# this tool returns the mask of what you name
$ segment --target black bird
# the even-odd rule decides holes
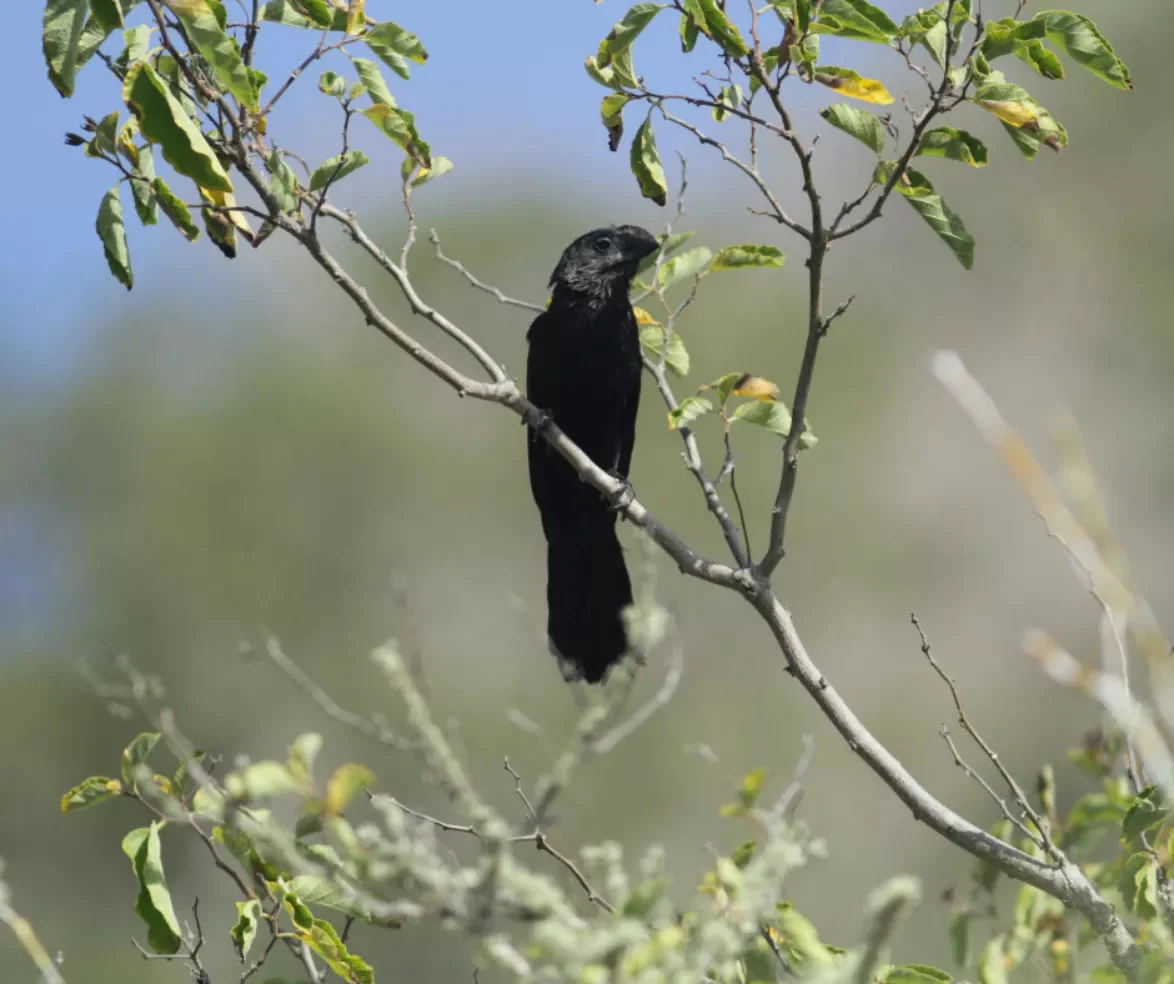
[[[641,260],[659,248],[656,238],[640,227],[627,225],[591,231],[568,245],[551,276],[552,298],[548,309],[537,317],[528,331],[527,396],[600,467],[627,483],[634,441],[642,365],[637,324],[629,298],[630,283]],[[548,642],[566,680],[601,681],[627,649],[621,611],[632,602],[632,589],[615,529],[616,511],[597,490],[581,480],[571,466],[534,430],[527,431],[531,491],[539,510],[547,543]]]

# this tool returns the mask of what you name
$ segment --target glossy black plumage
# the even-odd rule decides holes
[[[549,413],[556,424],[601,467],[626,481],[632,456],[641,377],[639,333],[628,295],[630,282],[641,259],[659,248],[654,236],[637,226],[597,229],[575,240],[564,252],[551,277],[552,299],[549,309],[537,317],[528,332],[527,395],[532,403]],[[616,514],[599,492],[581,480],[570,465],[538,433],[528,431],[529,478],[547,542],[548,641],[566,680],[600,681],[623,654],[626,646],[621,612],[632,600],[631,585],[615,528]]]

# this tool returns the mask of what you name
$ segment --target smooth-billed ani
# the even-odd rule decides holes
[[[549,308],[535,319],[528,332],[527,395],[599,466],[626,482],[632,456],[642,368],[638,330],[629,297],[630,283],[641,260],[659,248],[656,239],[643,228],[627,225],[590,231],[568,246],[551,276],[552,298]],[[615,529],[616,512],[598,491],[580,479],[572,467],[536,431],[528,431],[528,457],[531,488],[547,542],[548,641],[565,679],[599,682],[627,648],[621,610],[632,602],[631,584]]]

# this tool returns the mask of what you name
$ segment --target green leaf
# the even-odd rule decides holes
[[[988,162],[988,153],[986,147],[979,139],[964,131],[949,127],[939,127],[926,133],[922,137],[916,153],[920,156],[939,157],[960,161],[974,167],[985,166]]]
[[[381,103],[393,107],[397,105],[376,63],[368,59],[352,57],[352,61],[368,94],[375,103]]]
[[[928,51],[940,67],[945,66],[949,34],[945,20],[931,11],[923,11],[906,19],[901,32],[914,44],[920,44]]]
[[[883,124],[874,114],[845,104],[833,104],[820,112],[821,118],[864,143],[878,155],[882,154],[886,141],[886,132]]]
[[[993,938],[985,945],[979,959],[979,966],[978,970],[979,984],[1009,984],[1004,963],[1004,941],[1001,935]]]
[[[690,369],[690,357],[683,341],[678,333],[674,331],[670,339],[665,364],[674,374],[680,377],[686,376]],[[647,349],[654,360],[659,360],[664,346],[664,330],[659,324],[642,324],[640,328],[640,342]]]
[[[730,396],[736,388],[739,382],[747,377],[746,373],[735,372],[726,374],[714,381],[700,387],[699,391],[712,390],[716,392],[720,406],[724,407]]]
[[[317,191],[327,186],[327,184],[337,182],[365,165],[369,160],[363,152],[357,150],[330,158],[317,168],[311,176],[310,191]]]
[[[1155,793],[1151,788],[1138,797],[1126,812],[1122,825],[1121,838],[1122,843],[1128,843],[1140,838],[1146,832],[1161,826],[1172,817],[1171,813],[1155,800]]]
[[[117,0],[91,0],[90,4],[91,14],[96,23],[109,33],[124,27],[122,6]]]
[[[1043,24],[1048,38],[1076,62],[1103,80],[1120,89],[1131,90],[1133,85],[1128,69],[1122,61],[1115,55],[1111,46],[1091,20],[1086,16],[1068,11],[1055,10],[1038,12],[1032,21]]]
[[[89,0],[48,0],[43,17],[42,48],[50,80],[61,95],[67,97],[72,95],[77,71],[79,67],[79,51],[85,19],[89,8]]]
[[[133,286],[134,280],[131,265],[118,183],[102,197],[96,222],[96,229],[103,245],[105,257],[110,270],[115,277],[130,290]]]
[[[768,430],[784,438],[789,435],[792,425],[792,417],[787,407],[783,403],[754,400],[737,407],[731,416],[731,420],[739,420]],[[806,428],[798,441],[799,449],[809,449],[819,442],[816,436]]]
[[[104,155],[111,156],[117,154],[118,111],[109,114],[98,123],[94,130],[94,135],[86,148],[87,156],[96,157]]]
[[[719,45],[725,54],[735,58],[745,57],[750,52],[737,27],[730,22],[715,0],[684,0],[682,10],[692,18],[697,29]]]
[[[738,799],[743,810],[748,811],[754,807],[761,790],[765,776],[765,769],[760,768],[752,771],[742,778],[738,793]]]
[[[630,8],[622,20],[615,25],[604,40],[600,43],[597,59],[599,66],[608,66],[614,57],[629,49],[639,35],[644,29],[667,4],[640,2]]]
[[[914,209],[950,248],[964,268],[968,270],[973,267],[974,240],[965,228],[961,219],[946,206],[941,196],[935,193],[929,180],[921,173],[909,168],[896,184],[896,189],[910,204]],[[873,179],[882,185],[889,180],[894,163],[882,161],[877,167]]]
[[[727,117],[729,109],[742,109],[743,93],[740,85],[734,84],[732,85],[723,85],[720,90],[718,100],[719,105],[712,107],[712,116],[715,121],[721,122]]]
[[[236,902],[238,917],[236,924],[231,928],[231,937],[238,959],[244,961],[255,940],[259,923],[262,917],[261,902],[256,898]]]
[[[389,920],[373,917],[369,911],[364,909],[346,896],[330,879],[315,875],[299,875],[289,880],[289,889],[305,904],[318,905],[338,911],[375,925],[394,925]]]
[[[338,768],[327,782],[324,800],[324,811],[327,816],[340,816],[352,799],[361,792],[370,788],[375,782],[375,776],[368,767],[356,763],[346,763]]]
[[[631,170],[637,179],[643,196],[650,199],[660,206],[665,206],[668,191],[663,168],[658,152],[650,118],[646,118],[633,139],[630,155]]]
[[[1051,51],[1045,47],[1040,40],[1015,43],[1014,53],[1040,75],[1051,80],[1058,80],[1064,77],[1063,67],[1059,58]]]
[[[410,77],[409,61],[424,64],[429,57],[418,37],[414,34],[389,21],[371,28],[363,35],[363,39],[376,56],[401,77],[406,80]]]
[[[153,182],[156,176],[154,166],[153,155],[149,144],[138,156],[138,164],[135,170],[135,179],[131,180],[130,184],[137,214],[143,225],[153,225],[158,223],[158,208],[153,188]]]
[[[883,984],[950,984],[953,979],[951,975],[937,968],[923,965],[906,965],[892,968],[883,978]]]
[[[1042,143],[1057,151],[1067,146],[1069,137],[1064,127],[1022,87],[1004,81],[1000,73],[992,73],[992,77],[978,87],[972,101],[1000,119],[1025,157],[1032,159]]]
[[[295,171],[286,160],[283,152],[275,149],[265,158],[265,165],[270,177],[270,189],[280,209],[287,214],[295,213],[299,206],[298,192],[299,184]]]
[[[232,192],[231,180],[199,128],[171,94],[168,87],[148,62],[133,65],[124,80],[123,97],[138,117],[141,131],[146,138],[160,146],[164,158],[180,173],[191,178],[204,188]]]
[[[134,771],[140,765],[145,764],[148,757],[160,739],[160,733],[140,733],[123,751],[121,759],[121,775],[124,786],[133,787],[134,781]]]
[[[71,789],[61,798],[61,811],[65,813],[79,810],[119,795],[123,789],[119,780],[101,776],[92,776]]]
[[[608,145],[610,150],[615,152],[618,148],[623,136],[623,123],[622,112],[631,97],[621,92],[616,92],[603,97],[600,108],[601,119],[608,133]]]
[[[709,267],[709,272],[757,267],[783,267],[785,257],[781,250],[771,245],[755,244],[748,244],[725,247],[718,251]]]
[[[123,840],[122,849],[131,861],[134,872],[139,882],[139,893],[135,906],[136,912],[147,926],[149,947],[156,953],[173,954],[179,951],[182,936],[165,881],[161,857],[161,847],[158,821],[147,828],[138,828],[129,832]]]
[[[332,96],[341,100],[346,96],[348,85],[346,78],[333,70],[327,70],[321,74],[318,83],[318,90],[324,94]]]
[[[668,416],[670,428],[676,430],[691,427],[695,421],[705,415],[714,411],[714,405],[705,398],[693,396],[683,400],[677,408],[669,412]]]
[[[297,0],[305,15],[293,7],[289,0],[271,0],[266,5],[261,16],[265,20],[307,29],[319,29],[324,28],[343,32],[346,28],[346,10],[333,8],[324,0]]]
[[[320,734],[313,732],[307,732],[298,736],[289,748],[288,765],[291,774],[301,783],[307,787],[313,786],[313,765],[322,746],[323,740]]]
[[[697,39],[699,35],[699,31],[695,20],[687,14],[683,14],[679,23],[679,32],[681,43],[682,51],[687,54],[691,52],[695,46]]]
[[[283,763],[271,759],[249,764],[225,777],[224,785],[228,795],[235,800],[251,802],[293,792],[303,793],[308,791],[308,783],[299,778]]]
[[[757,841],[753,840],[749,840],[742,843],[734,852],[731,856],[731,859],[738,868],[743,869],[747,866],[752,859],[757,846]]]
[[[637,276],[646,272],[654,267],[657,261],[658,255],[662,255],[666,258],[675,252],[695,234],[692,230],[682,233],[674,233],[668,236],[666,243],[665,234],[658,234],[656,238],[661,244],[661,249],[643,258],[638,267]]]
[[[821,968],[831,968],[834,959],[828,947],[823,944],[813,923],[787,903],[777,905],[778,924],[783,933],[788,939],[790,949],[808,965],[811,971],[817,971]]]
[[[680,282],[704,275],[705,269],[713,257],[712,251],[703,246],[696,246],[661,264],[659,275],[660,288],[667,288]]]
[[[216,80],[243,105],[254,110],[259,109],[258,92],[253,79],[243,61],[236,40],[228,35],[207,0],[167,0],[168,5],[179,20],[193,45],[206,62]]]
[[[430,146],[420,138],[415,126],[414,115],[408,111],[380,103],[376,104],[361,112],[366,117],[398,146],[403,150],[408,157],[423,168],[431,167],[431,153]]]
[[[971,913],[964,911],[957,911],[951,915],[949,923],[949,934],[953,959],[956,965],[960,967],[968,967],[970,960],[970,933]]]
[[[413,190],[451,171],[455,166],[451,160],[441,155],[432,155],[430,168],[421,168],[416,174],[411,183]]]
[[[864,0],[825,0],[819,8],[819,15],[810,28],[813,33],[829,34],[845,38],[885,44],[891,43],[898,36],[898,27],[882,9]]]
[[[1015,49],[1016,44],[1041,39],[1046,37],[1046,27],[1042,22],[1035,20],[1021,22],[1009,17],[986,22],[981,52],[989,61],[1012,53]]]
[[[190,241],[194,241],[199,235],[199,229],[194,223],[187,205],[175,195],[162,178],[156,177],[152,183],[152,190],[160,208],[163,212],[181,233]]]
[[[664,896],[667,885],[666,879],[661,878],[648,881],[636,886],[625,899],[620,911],[622,916],[629,918],[643,920]]]
[[[149,25],[139,25],[123,31],[124,49],[123,57],[127,66],[131,65],[146,58],[148,54],[152,31]]]

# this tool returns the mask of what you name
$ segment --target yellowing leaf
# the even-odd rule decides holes
[[[987,100],[975,99],[976,103],[1003,121],[1018,128],[1038,124],[1038,114],[1028,105],[1021,102],[1009,100]]]
[[[645,309],[637,306],[633,306],[633,312],[636,318],[637,325],[651,325],[660,327],[660,323],[653,318]]]
[[[92,776],[70,790],[62,797],[60,810],[64,813],[84,808],[121,794],[122,786],[119,780],[100,776]]]
[[[348,763],[339,767],[331,777],[327,784],[324,801],[324,812],[331,817],[340,815],[354,796],[373,785],[376,777],[367,767],[354,763]]]
[[[894,101],[892,96],[881,82],[863,77],[853,70],[831,66],[815,66],[814,79],[843,95],[870,103],[885,105]]]
[[[365,5],[365,0],[349,0],[347,9],[346,30],[346,34],[351,35],[357,34],[365,25],[364,11]]]
[[[669,412],[668,416],[670,429],[679,429],[690,426],[694,421],[714,410],[712,403],[707,399],[700,397],[688,397],[677,408]]]
[[[736,381],[732,392],[736,395],[750,397],[765,402],[774,402],[779,398],[780,394],[778,386],[772,382],[761,377],[747,375],[743,375]]]

